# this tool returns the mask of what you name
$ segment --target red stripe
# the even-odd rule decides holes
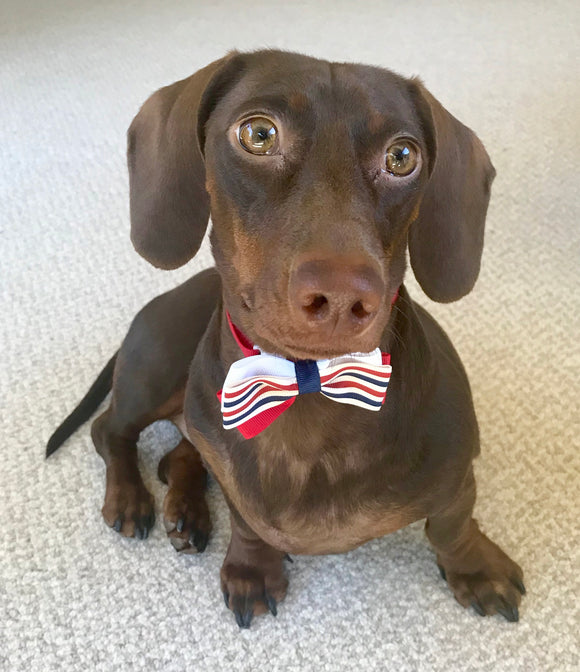
[[[221,413],[225,416],[229,416],[235,414],[244,409],[249,405],[253,403],[259,397],[265,392],[264,387],[260,386],[255,392],[246,402],[242,407],[233,410],[227,411],[229,410],[225,410]]]
[[[382,390],[379,392],[370,389],[362,383],[351,383],[347,381],[341,381],[329,384],[325,386],[325,389],[336,389],[349,387],[350,388],[354,387],[361,390],[370,395],[374,397],[381,398],[386,394],[386,390]]]
[[[297,383],[290,383],[284,384],[278,383],[274,383],[268,378],[263,378],[256,377],[252,381],[247,383],[244,387],[234,392],[224,392],[225,397],[229,401],[235,400],[239,396],[243,395],[246,391],[256,384],[259,383],[268,385],[275,389],[292,391],[298,389]]]
[[[321,377],[321,382],[323,383],[330,379],[340,375],[346,371],[355,371],[368,374],[369,375],[374,375],[380,378],[384,378],[389,379],[391,375],[391,371],[373,369],[368,367],[364,367],[364,365],[347,364],[333,373],[326,374]]]
[[[228,417],[239,414],[250,406],[255,403],[256,399],[271,391],[263,388],[261,388],[242,406],[241,406],[229,411],[225,410],[222,413],[224,417]]]

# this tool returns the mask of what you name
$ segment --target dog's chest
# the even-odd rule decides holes
[[[319,395],[305,395],[257,437],[246,441],[234,429],[221,433],[223,438],[215,442],[191,421],[186,426],[183,417],[173,419],[200,452],[230,502],[249,526],[268,544],[289,553],[320,554],[348,551],[371,539],[381,537],[424,517],[423,507],[418,504],[418,497],[407,490],[404,471],[389,456],[389,435],[381,432],[380,414],[334,403]]]
[[[310,464],[308,460],[287,459],[283,457],[270,461],[261,461],[259,471],[260,490],[257,498],[240,489],[240,495],[245,504],[245,513],[250,523],[262,537],[272,545],[290,552],[313,554],[347,551],[369,540],[392,532],[408,524],[414,519],[407,508],[402,506],[385,491],[379,501],[373,501],[368,492],[365,481],[365,470],[358,471],[356,464],[341,463],[340,459],[325,457]],[[284,455],[284,446],[280,446],[280,453]]]
[[[347,551],[369,540],[395,531],[420,517],[407,502],[403,502],[386,479],[377,479],[377,455],[369,446],[373,427],[358,423],[356,432],[345,423],[345,413],[334,413],[337,409],[321,403],[312,409],[298,406],[298,412],[277,421],[270,431],[265,431],[250,443],[240,445],[231,455],[223,487],[246,522],[269,544],[288,552],[312,554]]]

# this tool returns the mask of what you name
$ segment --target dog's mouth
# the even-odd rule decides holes
[[[331,359],[353,353],[363,353],[370,352],[376,348],[379,344],[373,344],[366,339],[364,342],[354,342],[350,343],[345,341],[328,344],[314,345],[308,344],[306,340],[302,343],[295,340],[286,340],[283,338],[269,338],[258,337],[256,344],[262,349],[267,352],[285,357],[285,358],[293,361],[302,360],[318,360]]]
[[[356,352],[360,352],[360,350],[351,348],[332,349],[328,348],[312,349],[307,350],[298,346],[291,344],[284,344],[285,355],[287,359],[296,360],[314,360],[318,361],[326,359],[331,359]]]

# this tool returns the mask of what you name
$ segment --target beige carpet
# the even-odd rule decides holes
[[[398,2],[358,1],[298,2],[212,0],[115,2],[3,0],[0,6],[0,669],[4,671],[263,670],[520,671],[580,669],[579,656],[579,352],[580,321],[579,102],[579,6],[578,2]],[[125,131],[135,111],[153,89],[187,75],[229,49],[277,46],[337,60],[357,60],[391,67],[407,75],[420,74],[436,97],[483,138],[498,171],[490,209],[482,274],[473,294],[455,305],[434,306],[409,282],[412,293],[437,315],[461,353],[470,376],[482,432],[482,455],[477,464],[479,496],[476,512],[484,530],[524,566],[528,590],[518,625],[462,610],[440,579],[420,523],[340,557],[299,557],[289,568],[290,590],[277,618],[257,617],[250,631],[239,632],[219,593],[218,574],[229,536],[225,504],[215,485],[209,495],[216,531],[204,556],[178,557],[158,522],[148,542],[121,539],[100,520],[105,471],[84,426],[47,464],[43,459],[44,444],[52,430],[72,408],[120,342],[135,311],[149,299],[211,262],[207,248],[190,266],[170,274],[152,269],[133,252],[129,239]],[[155,478],[155,465],[176,439],[171,426],[162,423],[147,430],[141,440],[146,479],[160,506],[165,489]]]

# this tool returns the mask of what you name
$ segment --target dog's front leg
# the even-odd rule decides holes
[[[288,583],[283,566],[285,554],[268,545],[252,531],[235,511],[230,515],[232,534],[230,544],[221,571],[221,586],[226,606],[233,611],[239,628],[249,628],[253,616],[269,611],[276,617],[278,603],[285,598]]]
[[[518,606],[525,591],[522,569],[479,530],[478,523],[471,517],[475,500],[475,482],[472,470],[468,475],[456,499],[448,507],[427,519],[426,528],[427,536],[437,552],[437,560],[442,577],[447,581],[457,601],[465,607],[472,606],[481,616],[499,613],[511,622],[519,619]]]

